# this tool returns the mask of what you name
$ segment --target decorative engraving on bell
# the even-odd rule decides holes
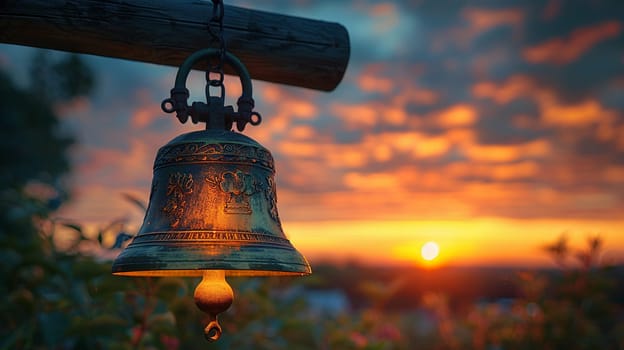
[[[244,214],[248,215],[252,214],[252,209],[250,205],[250,196],[259,191],[261,187],[255,180],[252,175],[238,169],[235,171],[226,171],[221,174],[220,189],[229,195],[224,208],[225,213],[234,214]]]
[[[167,189],[167,194],[168,198],[166,203],[162,210],[169,219],[171,227],[177,227],[179,224],[185,213],[185,208],[187,205],[186,195],[193,193],[193,181],[192,174],[183,174],[178,172],[170,174]]]
[[[232,131],[211,129],[183,134],[172,140],[158,151],[154,166],[154,176],[149,204],[143,224],[136,237],[114,262],[113,273],[121,275],[148,276],[181,275],[202,276],[204,270],[225,270],[225,275],[302,275],[311,273],[310,267],[305,259],[292,245],[283,232],[277,209],[273,159],[269,151],[247,136]]]

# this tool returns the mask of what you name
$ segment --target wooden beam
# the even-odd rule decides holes
[[[178,66],[192,53],[205,47],[216,47],[216,42],[206,29],[212,13],[212,2],[193,0],[9,0],[0,2],[0,42],[125,59],[174,66]],[[348,33],[341,24],[295,17],[225,5],[224,34],[228,51],[237,56],[247,67],[252,78],[271,82],[327,91],[331,91],[339,84],[346,70],[350,52]]]

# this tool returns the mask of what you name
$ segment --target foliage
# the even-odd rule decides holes
[[[624,307],[617,299],[615,266],[603,266],[599,264],[602,242],[599,237],[589,237],[586,248],[573,252],[564,235],[554,243],[546,246],[545,249],[561,267],[562,271],[552,272],[524,272],[518,275],[518,284],[523,296],[512,300],[502,300],[497,302],[483,303],[469,310],[464,316],[451,314],[448,310],[448,302],[435,295],[425,297],[425,305],[434,312],[438,320],[438,334],[442,342],[438,349],[536,349],[621,349],[624,345]]]
[[[4,301],[0,313],[3,324],[0,335],[5,347],[13,347],[17,344],[25,348],[30,348],[37,342],[35,336],[54,336],[54,330],[45,334],[38,324],[44,319],[53,320],[60,311],[43,302],[47,298],[58,298],[61,293],[56,290],[56,286],[68,287],[62,283],[73,281],[61,279],[64,261],[50,239],[41,237],[41,227],[51,211],[55,210],[66,197],[66,189],[63,183],[63,176],[70,169],[66,153],[74,140],[61,132],[58,119],[54,112],[54,104],[88,93],[93,85],[93,79],[89,69],[75,56],[65,56],[53,63],[46,54],[40,53],[37,60],[42,66],[53,65],[57,75],[66,75],[65,84],[54,87],[59,95],[52,98],[36,82],[44,77],[35,73],[28,88],[19,88],[4,72],[0,72],[0,102],[3,114],[0,120],[0,164],[2,171],[0,175],[0,252],[4,258],[0,260],[2,279],[0,294]],[[81,75],[77,77],[69,66],[74,64],[80,67]]]

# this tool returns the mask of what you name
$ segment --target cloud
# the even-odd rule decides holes
[[[548,141],[542,140],[535,140],[526,143],[514,145],[485,145],[475,144],[465,145],[462,149],[462,151],[469,159],[477,161],[496,162],[508,162],[526,158],[543,158],[549,155],[551,147]]]
[[[366,174],[354,173],[347,173],[343,180],[346,186],[350,188],[359,190],[394,191],[399,190],[399,188],[402,183],[401,178],[389,173]]]
[[[565,127],[576,126],[580,127],[595,123],[603,119],[609,119],[615,112],[605,109],[597,100],[587,100],[571,105],[563,105],[551,99],[545,99],[540,102],[542,109],[542,119],[546,125],[564,126]]]
[[[120,150],[112,148],[88,148],[83,150],[84,161],[78,164],[77,171],[90,180],[89,182],[95,182],[115,187],[120,186],[140,185],[147,186],[151,180],[151,171],[155,155],[154,145],[149,144],[141,140],[131,140],[129,149],[125,150]]]
[[[331,108],[331,112],[335,114],[340,119],[344,121],[349,127],[370,127],[376,125],[379,121],[384,110],[375,107],[369,104],[359,104],[351,105],[340,103],[334,103]]]
[[[506,104],[513,100],[526,96],[531,92],[535,85],[529,76],[516,74],[510,77],[503,84],[497,84],[493,82],[480,82],[473,85],[472,90],[473,95],[479,98],[490,98],[500,104]]]
[[[462,13],[462,17],[468,22],[472,32],[471,35],[477,35],[500,26],[505,26],[518,27],[523,23],[525,16],[524,11],[519,8],[498,9],[476,8],[469,7],[463,10]]]
[[[415,82],[412,79],[407,86],[401,86],[400,92],[390,97],[394,105],[403,106],[405,109],[409,104],[418,105],[431,105],[439,101],[440,94],[434,90],[424,88],[417,86]]]
[[[513,75],[502,83],[484,82],[476,83],[472,88],[472,93],[479,98],[489,98],[500,104],[507,104],[515,100],[526,98],[532,99],[538,105],[540,122],[545,127],[583,127],[604,121],[609,122],[616,118],[616,112],[604,106],[595,98],[589,98],[573,103],[562,102],[556,91],[540,85],[533,78],[523,75]]]
[[[523,9],[519,8],[502,8],[496,9],[480,7],[468,7],[461,9],[456,13],[452,12],[458,8],[454,7],[451,9],[447,9],[450,18],[454,16],[458,18],[449,26],[437,32],[433,35],[433,39],[431,47],[434,52],[440,52],[451,47],[458,47],[464,50],[472,48],[475,40],[487,33],[500,28],[509,28],[516,34],[520,32],[525,20],[525,13]]]
[[[364,92],[377,92],[385,94],[392,92],[395,86],[394,81],[389,77],[383,74],[384,68],[386,68],[386,65],[378,64],[372,64],[364,67],[364,70],[359,74],[358,78],[358,85],[360,89]]]
[[[562,7],[562,1],[560,0],[549,0],[545,6],[544,5],[543,11],[541,16],[544,20],[548,21],[552,20],[559,15]]]
[[[458,162],[450,164],[443,169],[446,174],[459,179],[464,178],[475,178],[492,181],[528,180],[539,176],[540,166],[538,162],[527,160],[517,162],[502,164],[483,163],[471,162]]]
[[[442,127],[447,128],[457,127],[464,126],[468,126],[474,124],[478,118],[476,109],[472,106],[465,104],[461,104],[459,105],[455,105],[448,108],[435,114],[435,119],[437,124]]]
[[[138,100],[140,101],[141,105],[136,108],[132,113],[130,120],[130,126],[134,129],[143,129],[149,126],[153,123],[159,119],[157,118],[164,114],[161,109],[159,104],[151,100],[146,101],[142,98]],[[136,93],[139,95],[142,93],[140,91]]]
[[[551,39],[539,44],[524,49],[523,56],[528,62],[537,63],[567,64],[575,60],[599,43],[619,36],[622,30],[622,23],[617,21],[608,21],[593,25],[576,29],[570,34],[568,38],[557,38]]]
[[[624,166],[610,165],[605,170],[603,173],[603,178],[605,181],[614,185],[624,185]],[[624,151],[624,149],[621,150]]]

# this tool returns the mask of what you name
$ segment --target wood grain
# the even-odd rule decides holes
[[[215,47],[217,43],[209,34],[207,26],[212,13],[211,1],[185,0],[16,0],[0,0],[0,42],[132,60],[172,66],[179,66],[188,55],[202,48]],[[345,28],[341,24],[277,14],[225,5],[224,34],[228,50],[239,58],[247,67],[252,78],[271,82],[327,91],[335,89],[344,76],[350,55],[349,37]],[[231,69],[226,69],[226,73],[233,73]]]

